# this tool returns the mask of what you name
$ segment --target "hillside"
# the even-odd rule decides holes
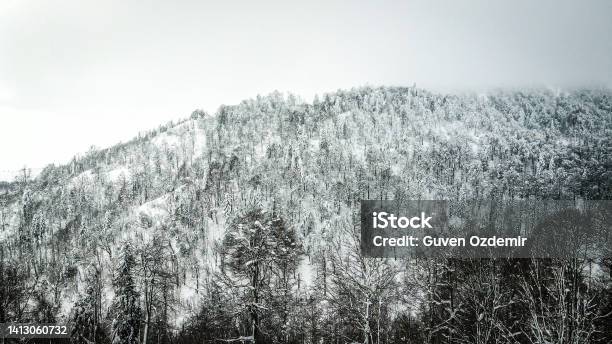
[[[85,337],[110,339],[114,320],[126,318],[117,312],[117,301],[129,293],[138,305],[142,340],[197,342],[250,335],[254,316],[266,342],[304,343],[361,341],[381,335],[383,343],[464,340],[471,342],[485,335],[472,325],[482,320],[489,337],[481,343],[557,339],[553,323],[549,335],[530,327],[538,316],[559,310],[552,305],[545,309],[530,308],[527,285],[520,272],[534,268],[527,262],[480,262],[478,270],[468,262],[395,262],[383,260],[364,260],[350,243],[358,233],[356,226],[360,199],[612,199],[612,93],[608,90],[584,90],[556,93],[546,90],[500,91],[485,95],[437,94],[418,88],[356,88],[324,95],[310,104],[278,93],[219,108],[215,115],[196,110],[189,118],[143,134],[129,142],[88,153],[64,166],[47,166],[36,179],[20,178],[0,191],[1,290],[0,321],[72,321],[82,325]],[[575,324],[591,323],[598,332],[589,340],[612,339],[605,315],[611,308],[610,261],[595,262],[602,273],[587,283],[581,265],[586,262],[550,263],[577,278],[566,286],[589,305]],[[241,247],[242,224],[269,224],[273,241],[265,251]],[[497,311],[472,310],[467,306],[478,302],[508,304],[511,314],[527,309],[525,317],[511,318]],[[261,275],[255,284],[246,283],[255,264]],[[553,272],[537,281],[554,286]],[[489,299],[488,288],[501,296]],[[508,277],[507,271],[516,271],[516,281]],[[125,288],[124,282],[134,286],[135,292]]]

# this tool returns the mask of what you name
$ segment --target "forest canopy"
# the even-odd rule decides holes
[[[394,200],[425,199],[477,200],[492,199],[612,199],[612,92],[602,89],[555,92],[548,90],[497,91],[486,94],[440,94],[417,88],[365,87],[326,94],[309,103],[278,92],[222,107],[213,115],[197,109],[189,118],[141,134],[129,142],[89,152],[62,166],[48,166],[35,179],[24,174],[0,192],[0,321],[74,322],[76,342],[156,343],[237,340],[271,343],[378,343],[463,342],[496,343],[609,342],[611,338],[612,289],[609,254],[597,260],[405,260],[365,259],[359,252],[359,201],[366,199]]]

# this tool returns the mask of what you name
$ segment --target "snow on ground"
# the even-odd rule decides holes
[[[198,292],[195,287],[190,285],[191,281],[190,280],[188,285],[187,283],[180,286],[178,292],[178,296],[181,303],[183,305],[187,308],[196,308],[199,303],[201,296]]]
[[[196,157],[203,155],[206,144],[206,137],[205,130],[199,126],[198,122],[194,120],[190,120],[171,128],[166,131],[158,134],[151,140],[152,144],[161,149],[165,147],[175,150],[180,151],[183,146],[191,148],[193,146],[193,156]]]
[[[116,182],[118,180],[123,177],[127,179],[129,179],[131,175],[130,171],[129,170],[126,166],[122,166],[115,168],[107,172],[108,179],[112,182]]]
[[[314,139],[314,138],[309,140],[310,148],[312,152],[316,152],[320,150],[320,139]]]
[[[365,159],[366,145],[355,142],[352,145],[352,149],[351,151],[353,156],[359,161],[365,163]]]
[[[480,148],[480,138],[477,134],[475,130],[471,130],[468,132],[469,136],[468,136],[470,139],[470,145],[473,153],[476,154],[479,152]]]
[[[151,140],[152,143],[159,148],[162,148],[166,146],[173,148],[174,147],[178,147],[180,143],[180,137],[176,135],[171,134],[173,133],[164,132],[157,135]]]
[[[392,174],[396,176],[400,176],[402,172],[402,166],[398,163],[391,165],[391,170]]]
[[[217,209],[216,208],[212,215],[212,220],[209,216],[206,219],[207,238],[204,244],[205,246],[203,249],[206,255],[203,259],[205,261],[205,265],[213,269],[217,268],[216,267],[214,253],[216,243],[222,240],[225,234],[226,230],[226,218],[225,214]]]
[[[136,214],[144,214],[157,223],[161,223],[163,219],[169,215],[169,210],[168,199],[169,195],[164,195],[157,198],[147,202],[139,206],[136,210]]]
[[[585,263],[583,267],[583,273],[586,277],[589,282],[600,279],[606,276],[608,272],[604,271],[603,266],[596,262],[588,262],[590,263]]]
[[[68,182],[69,188],[74,188],[81,185],[88,184],[92,181],[93,181],[95,175],[91,169],[89,169],[85,171],[74,177]]]
[[[342,113],[337,116],[337,117],[339,121],[344,121],[351,116],[351,111],[347,111],[347,112]]]
[[[307,257],[304,257],[300,263],[298,267],[298,273],[301,280],[301,284],[304,289],[313,285],[315,278],[315,271],[313,266]]]
[[[201,128],[196,124],[195,125],[195,135],[194,152],[194,156],[196,157],[203,156],[205,151],[206,144],[206,135],[205,130]]]

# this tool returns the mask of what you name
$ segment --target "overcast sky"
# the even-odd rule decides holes
[[[299,94],[309,101],[314,94],[363,85],[413,85],[443,90],[480,90],[492,87],[546,86],[573,87],[595,85],[612,86],[612,1],[532,1],[407,1],[343,1],[323,0],[235,1],[39,0],[0,0],[0,179],[25,165],[36,169],[52,162],[61,163],[92,145],[103,147],[132,138],[139,132],[188,115],[197,107],[213,112],[222,104],[230,104],[275,90]]]

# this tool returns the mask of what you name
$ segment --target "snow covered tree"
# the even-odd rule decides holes
[[[71,337],[72,343],[85,344],[100,342],[103,338],[104,333],[99,325],[99,317],[96,292],[94,286],[88,285],[86,289],[84,297],[76,303],[73,309],[73,318],[72,316],[73,325]]]
[[[132,344],[139,343],[140,328],[141,320],[141,312],[139,294],[135,286],[134,276],[135,260],[133,250],[130,244],[125,244],[119,258],[119,263],[114,281],[115,295],[112,312],[113,317],[112,330],[112,344]]]
[[[176,266],[170,246],[170,243],[155,235],[152,240],[136,252],[140,256],[138,273],[141,284],[140,290],[143,297],[143,314],[144,312],[142,343],[147,344],[151,336],[153,324],[157,323],[157,328],[158,336],[166,340],[168,335],[167,331],[168,311],[168,305],[169,301],[174,301],[172,294],[173,281],[177,280],[176,271]]]
[[[256,208],[235,219],[230,226],[222,244],[221,250],[224,277],[231,283],[230,287],[237,289],[243,299],[245,310],[248,312],[252,341],[257,342],[263,341],[261,327],[262,320],[261,316],[266,311],[267,295],[270,291],[271,282],[274,276],[280,277],[281,281],[296,269],[300,250],[293,231],[280,216]]]
[[[329,306],[330,325],[332,337],[348,338],[365,343],[379,343],[381,337],[386,336],[382,332],[388,319],[387,309],[396,297],[397,279],[399,271],[398,267],[387,259],[379,259],[367,258],[361,255],[358,229],[349,222],[339,222],[334,224],[345,236],[330,239],[328,272],[330,281],[326,300]]]
[[[27,276],[23,269],[19,269],[14,262],[8,260],[5,255],[4,251],[4,247],[0,246],[0,322],[6,322],[20,320],[24,311],[23,305],[27,303],[31,293],[27,284]]]

